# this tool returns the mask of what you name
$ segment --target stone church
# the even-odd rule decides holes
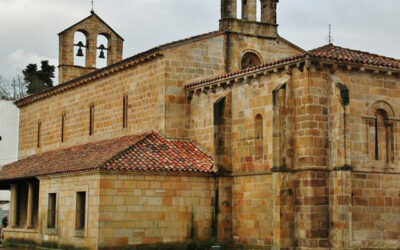
[[[400,60],[336,46],[331,44],[307,52],[279,36],[276,15],[278,0],[240,0],[242,16],[237,16],[238,1],[222,0],[219,30],[162,45],[128,58],[122,59],[124,39],[95,13],[60,33],[59,64],[59,85],[16,101],[20,111],[19,160],[4,167],[0,174],[0,188],[12,192],[10,223],[4,233],[5,239],[28,239],[38,242],[55,242],[96,249],[165,242],[180,242],[194,237],[201,240],[213,238],[250,249],[264,248],[285,249],[355,249],[376,248],[395,249],[400,246]],[[98,57],[107,61],[107,67],[97,68]],[[77,65],[76,54],[85,58],[84,65]],[[82,38],[78,43],[75,38],[78,32]],[[107,42],[99,44],[100,37]],[[256,18],[259,10],[261,21]]]

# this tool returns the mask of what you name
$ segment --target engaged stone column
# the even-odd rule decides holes
[[[26,228],[33,228],[33,191],[34,193],[33,187],[33,183],[29,183],[28,196],[27,214],[27,217]]]
[[[10,223],[9,227],[16,227],[17,225],[17,196],[18,188],[17,184],[12,184],[11,187],[11,210]]]

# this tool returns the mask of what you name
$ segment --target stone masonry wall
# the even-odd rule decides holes
[[[211,177],[194,177],[157,175],[102,174],[100,183],[99,242],[99,247],[157,243],[162,242],[174,242],[192,238],[207,239],[211,237],[212,229],[211,225],[215,199],[215,179]]]
[[[96,247],[98,243],[99,223],[99,188],[100,178],[99,174],[79,175],[47,179],[40,179],[39,207],[39,223],[38,230],[40,240],[45,241],[54,241],[66,244],[71,244],[79,246]],[[86,192],[86,198],[87,202],[86,211],[86,226],[84,235],[77,234],[75,230],[76,196],[76,192]],[[57,231],[53,232],[47,229],[47,220],[48,198],[49,193],[57,193],[57,208],[56,225]]]
[[[8,229],[5,233],[5,239],[10,238],[18,238],[34,240],[38,242],[46,241],[57,242],[61,244],[81,246],[96,249],[98,244],[99,206],[99,181],[100,177],[98,174],[86,175],[78,175],[63,176],[48,178],[43,178],[40,180],[39,195],[39,201],[38,224],[37,228],[33,229]],[[76,192],[87,192],[87,201],[86,228],[83,234],[77,234],[75,227],[76,201]],[[47,226],[48,200],[49,193],[56,193],[57,212],[56,215],[56,230],[48,229]]]
[[[356,168],[374,172],[378,172],[384,170],[389,172],[393,171],[397,173],[400,160],[400,82],[399,78],[394,76],[374,73],[357,70],[349,71],[337,70],[332,77],[333,81],[338,82],[340,81],[348,87],[350,92],[350,104],[346,111],[346,120],[347,156],[346,163]],[[389,124],[388,128],[391,138],[388,143],[390,151],[390,158],[388,162],[382,159],[375,160],[375,123],[374,118],[378,109],[382,109],[387,113],[389,120],[386,122]],[[384,146],[380,144],[380,150],[384,150]],[[343,109],[341,112],[343,117]]]
[[[167,58],[166,101],[167,110],[166,119],[166,133],[171,136],[187,136],[189,130],[194,131],[188,120],[183,123],[183,117],[193,117],[189,120],[196,122],[193,118],[197,116],[206,115],[194,113],[199,111],[192,109],[193,105],[190,103],[190,111],[186,104],[188,101],[183,89],[184,84],[197,78],[202,78],[220,75],[224,73],[240,70],[240,63],[243,55],[249,51],[257,53],[261,58],[262,64],[300,53],[298,49],[280,39],[272,39],[231,33],[214,37],[209,39],[187,44],[168,50]]]
[[[224,96],[232,95],[232,123],[233,203],[233,238],[236,243],[248,245],[312,248],[357,248],[374,247],[393,248],[398,242],[398,194],[400,117],[400,82],[396,76],[352,68],[331,70],[327,68],[308,65],[287,71],[237,78],[232,87],[217,89],[216,94],[210,91],[194,94],[191,100],[191,138],[214,153],[215,131],[212,112],[201,113],[202,110],[212,110],[214,104]],[[385,110],[385,121],[387,140],[379,140],[380,157],[387,155],[385,159],[375,160],[375,120],[377,110]],[[258,113],[263,116],[263,155],[261,163],[254,158],[255,150],[255,118]],[[271,227],[271,231],[253,230],[267,213],[257,210],[258,198],[262,196],[265,203],[270,195],[274,209],[263,225],[263,229]],[[343,92],[346,88],[350,91],[349,105],[344,104]],[[257,193],[259,183],[263,184],[262,195]],[[271,173],[273,178],[262,177]]]
[[[281,39],[277,39],[258,37],[256,36],[244,35],[232,33],[229,38],[230,43],[229,44],[230,48],[229,61],[229,70],[233,72],[241,70],[241,60],[243,55],[247,52],[253,52],[257,54],[260,58],[262,63],[266,63],[274,61],[302,53],[299,50]]]
[[[352,206],[351,210],[352,214],[352,248],[398,248],[400,241],[400,174],[383,174],[353,173],[352,178]]]
[[[85,143],[153,130],[159,130],[162,134],[164,127],[164,77],[164,63],[162,59],[158,59],[113,75],[105,77],[95,82],[52,96],[48,98],[28,105],[21,108],[20,121],[20,132],[19,157],[24,158],[30,155],[60,148],[65,148]],[[123,129],[123,98],[127,94],[129,103],[128,118],[128,128]],[[95,105],[94,118],[94,134],[89,137],[89,115],[90,105]],[[61,117],[65,113],[64,143],[61,142]],[[41,122],[40,148],[37,147],[37,123]]]
[[[184,90],[184,84],[196,78],[203,78],[223,74],[225,71],[224,64],[225,66],[224,34],[219,35],[171,47],[165,50],[166,66],[165,80],[166,88],[165,102],[166,108],[165,127],[166,125],[166,135],[174,137],[188,137],[189,122],[188,118],[189,114],[189,108],[187,104],[187,97]]]
[[[215,133],[213,112],[214,104],[221,98],[232,95],[232,122],[231,126],[232,130],[232,155],[233,171],[235,174],[246,173],[263,173],[268,170],[272,169],[274,163],[273,158],[273,131],[272,127],[273,119],[273,97],[272,93],[275,87],[283,81],[288,81],[288,75],[273,74],[256,79],[253,83],[249,85],[242,81],[237,82],[232,89],[228,87],[226,90],[220,89],[214,94],[210,92],[207,94],[193,95],[191,102],[190,123],[191,127],[190,134],[190,138],[197,142],[211,152],[215,154],[214,133]],[[255,118],[259,113],[263,119],[263,139],[262,143],[263,147],[263,151],[261,159],[256,159],[254,155],[256,143],[254,122]],[[207,110],[210,112],[203,112]]]
[[[273,185],[273,179],[271,173],[270,175],[260,176],[251,176],[235,177],[233,187],[233,223],[234,231],[233,239],[235,244],[247,245],[272,246],[273,242],[273,226],[274,208]]]
[[[94,249],[142,244],[150,244],[164,242],[178,242],[193,238],[200,239],[210,239],[214,235],[225,241],[230,241],[232,232],[231,217],[231,178],[219,178],[200,176],[147,175],[108,173],[94,173],[92,174],[80,174],[40,179],[38,228],[32,229],[21,228],[9,229],[5,232],[5,238],[21,238],[34,240],[39,242],[48,241]],[[76,196],[77,192],[87,192],[86,219],[85,230],[82,232],[75,230]],[[48,199],[50,193],[56,193],[57,197],[56,229],[47,229]],[[219,179],[219,193],[218,216],[214,217],[216,210],[215,203],[216,183]],[[219,223],[213,225],[213,221],[218,219]]]

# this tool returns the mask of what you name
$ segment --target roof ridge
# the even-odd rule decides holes
[[[306,53],[313,54],[317,52],[324,51],[330,49],[334,47],[338,47],[331,43],[329,44],[328,44],[312,49],[307,51]]]
[[[132,135],[128,135],[115,138],[107,139],[96,141],[90,142],[72,146],[70,147],[54,149],[48,151],[42,152],[32,155],[28,156],[28,157],[17,160],[16,162],[19,161],[23,161],[28,160],[31,158],[33,158],[39,156],[43,156],[43,155],[57,152],[66,150],[70,150],[75,148],[88,146],[105,142],[107,142],[119,140],[130,137],[141,136],[142,136],[149,133],[138,133],[140,134]],[[2,166],[2,170],[3,169],[9,165],[13,164],[15,162],[12,162],[8,164]]]
[[[96,17],[103,23],[113,32],[120,38],[123,40],[124,40],[122,36],[120,35],[106,22],[98,15],[93,11],[91,11],[89,16],[86,17],[72,25],[62,31],[57,34],[60,35],[70,29],[78,25],[92,17]]]
[[[142,148],[146,149],[146,144],[149,143],[149,146],[153,145],[157,148],[157,144],[162,145],[166,145],[171,152],[169,156],[174,158],[169,161],[180,160],[177,158],[175,159],[174,157],[181,152],[182,148],[186,148],[185,151],[190,154],[190,158],[194,157],[195,158],[200,154],[207,158],[210,163],[209,169],[202,170],[194,169],[190,170],[176,169],[171,171],[178,172],[204,172],[211,173],[217,171],[215,168],[214,160],[211,154],[203,148],[199,146],[189,139],[183,139],[175,140],[178,138],[170,138],[163,136],[160,132],[156,131],[151,131],[149,134],[141,138],[133,144],[128,147],[112,157],[101,164],[95,169],[100,170],[111,170],[128,171],[129,167],[124,164],[124,157],[125,160],[130,158],[130,154],[134,154]],[[154,169],[147,170],[138,168],[130,171],[142,172],[153,171]],[[140,157],[144,157],[145,160],[148,157],[146,153],[144,155],[140,155]],[[191,150],[185,147],[192,147],[197,150]],[[179,142],[183,142],[185,144],[179,144]],[[155,160],[159,160],[157,156]],[[168,171],[168,169],[164,170],[163,171]],[[159,169],[154,171],[160,171]],[[151,140],[147,142],[146,140]]]
[[[373,56],[381,57],[383,58],[395,60],[395,61],[399,61],[400,63],[400,59],[396,58],[383,55],[379,54],[366,51],[359,50],[343,47],[339,46],[335,46],[333,47],[337,48],[350,51],[355,52],[361,53]]]
[[[102,163],[95,167],[95,169],[99,169],[100,170],[104,168],[106,164],[118,158],[126,153],[135,146],[142,141],[150,136],[155,134],[154,131],[149,132],[145,133],[138,135],[143,137],[138,138],[134,143],[117,153],[109,159],[106,160]]]
[[[33,158],[28,158],[9,164],[0,171],[0,182],[15,179],[25,179],[37,177],[56,175],[78,172],[99,171],[121,171],[146,172],[150,171],[161,172],[212,173],[216,173],[215,165],[212,156],[189,140],[183,142],[166,140],[161,134],[156,131],[152,131],[135,135],[122,137],[114,140],[107,140],[86,144],[82,147],[78,146],[52,151],[48,153],[34,155]]]
[[[192,139],[188,138],[180,137],[168,137],[161,134],[160,132],[156,131],[152,131],[152,134],[156,135],[167,141],[179,141],[186,142],[190,143],[197,148],[199,148],[202,152],[206,154],[210,157],[213,158],[213,156],[209,151],[199,144],[195,143]]]
[[[306,51],[306,50],[297,45],[290,41],[284,38],[278,34],[278,39],[280,39],[284,42],[288,44],[293,47],[297,48],[301,52],[305,53]]]

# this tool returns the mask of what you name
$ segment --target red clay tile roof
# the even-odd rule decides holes
[[[155,132],[154,132],[102,141],[64,149],[56,150],[35,155],[4,166],[0,174],[0,181],[29,178],[57,174],[95,170],[108,170],[125,171],[148,172],[169,172],[192,173],[216,173],[216,169],[213,168],[213,161],[212,157],[189,140],[177,139],[168,139]]]
[[[342,62],[346,62],[367,65],[376,66],[394,69],[400,69],[400,60],[371,53],[355,50],[344,48],[330,44],[319,48],[315,49],[309,52],[312,56],[325,59],[330,59],[337,60]]]
[[[196,146],[195,144],[188,140],[176,139],[166,139],[157,133],[153,133],[120,154],[114,157],[101,166],[102,169],[111,170],[133,171],[140,172],[177,172],[200,173],[214,173],[212,157]]]
[[[323,59],[340,62],[341,63],[350,63],[387,68],[396,70],[400,69],[400,60],[370,53],[340,47],[330,44],[325,46],[297,55],[274,61],[258,66],[235,72],[211,78],[205,79],[185,85],[186,90],[204,86],[217,81],[227,80],[238,76],[255,73],[255,72],[266,69],[271,68],[300,60],[305,60],[308,55],[310,58]]]

